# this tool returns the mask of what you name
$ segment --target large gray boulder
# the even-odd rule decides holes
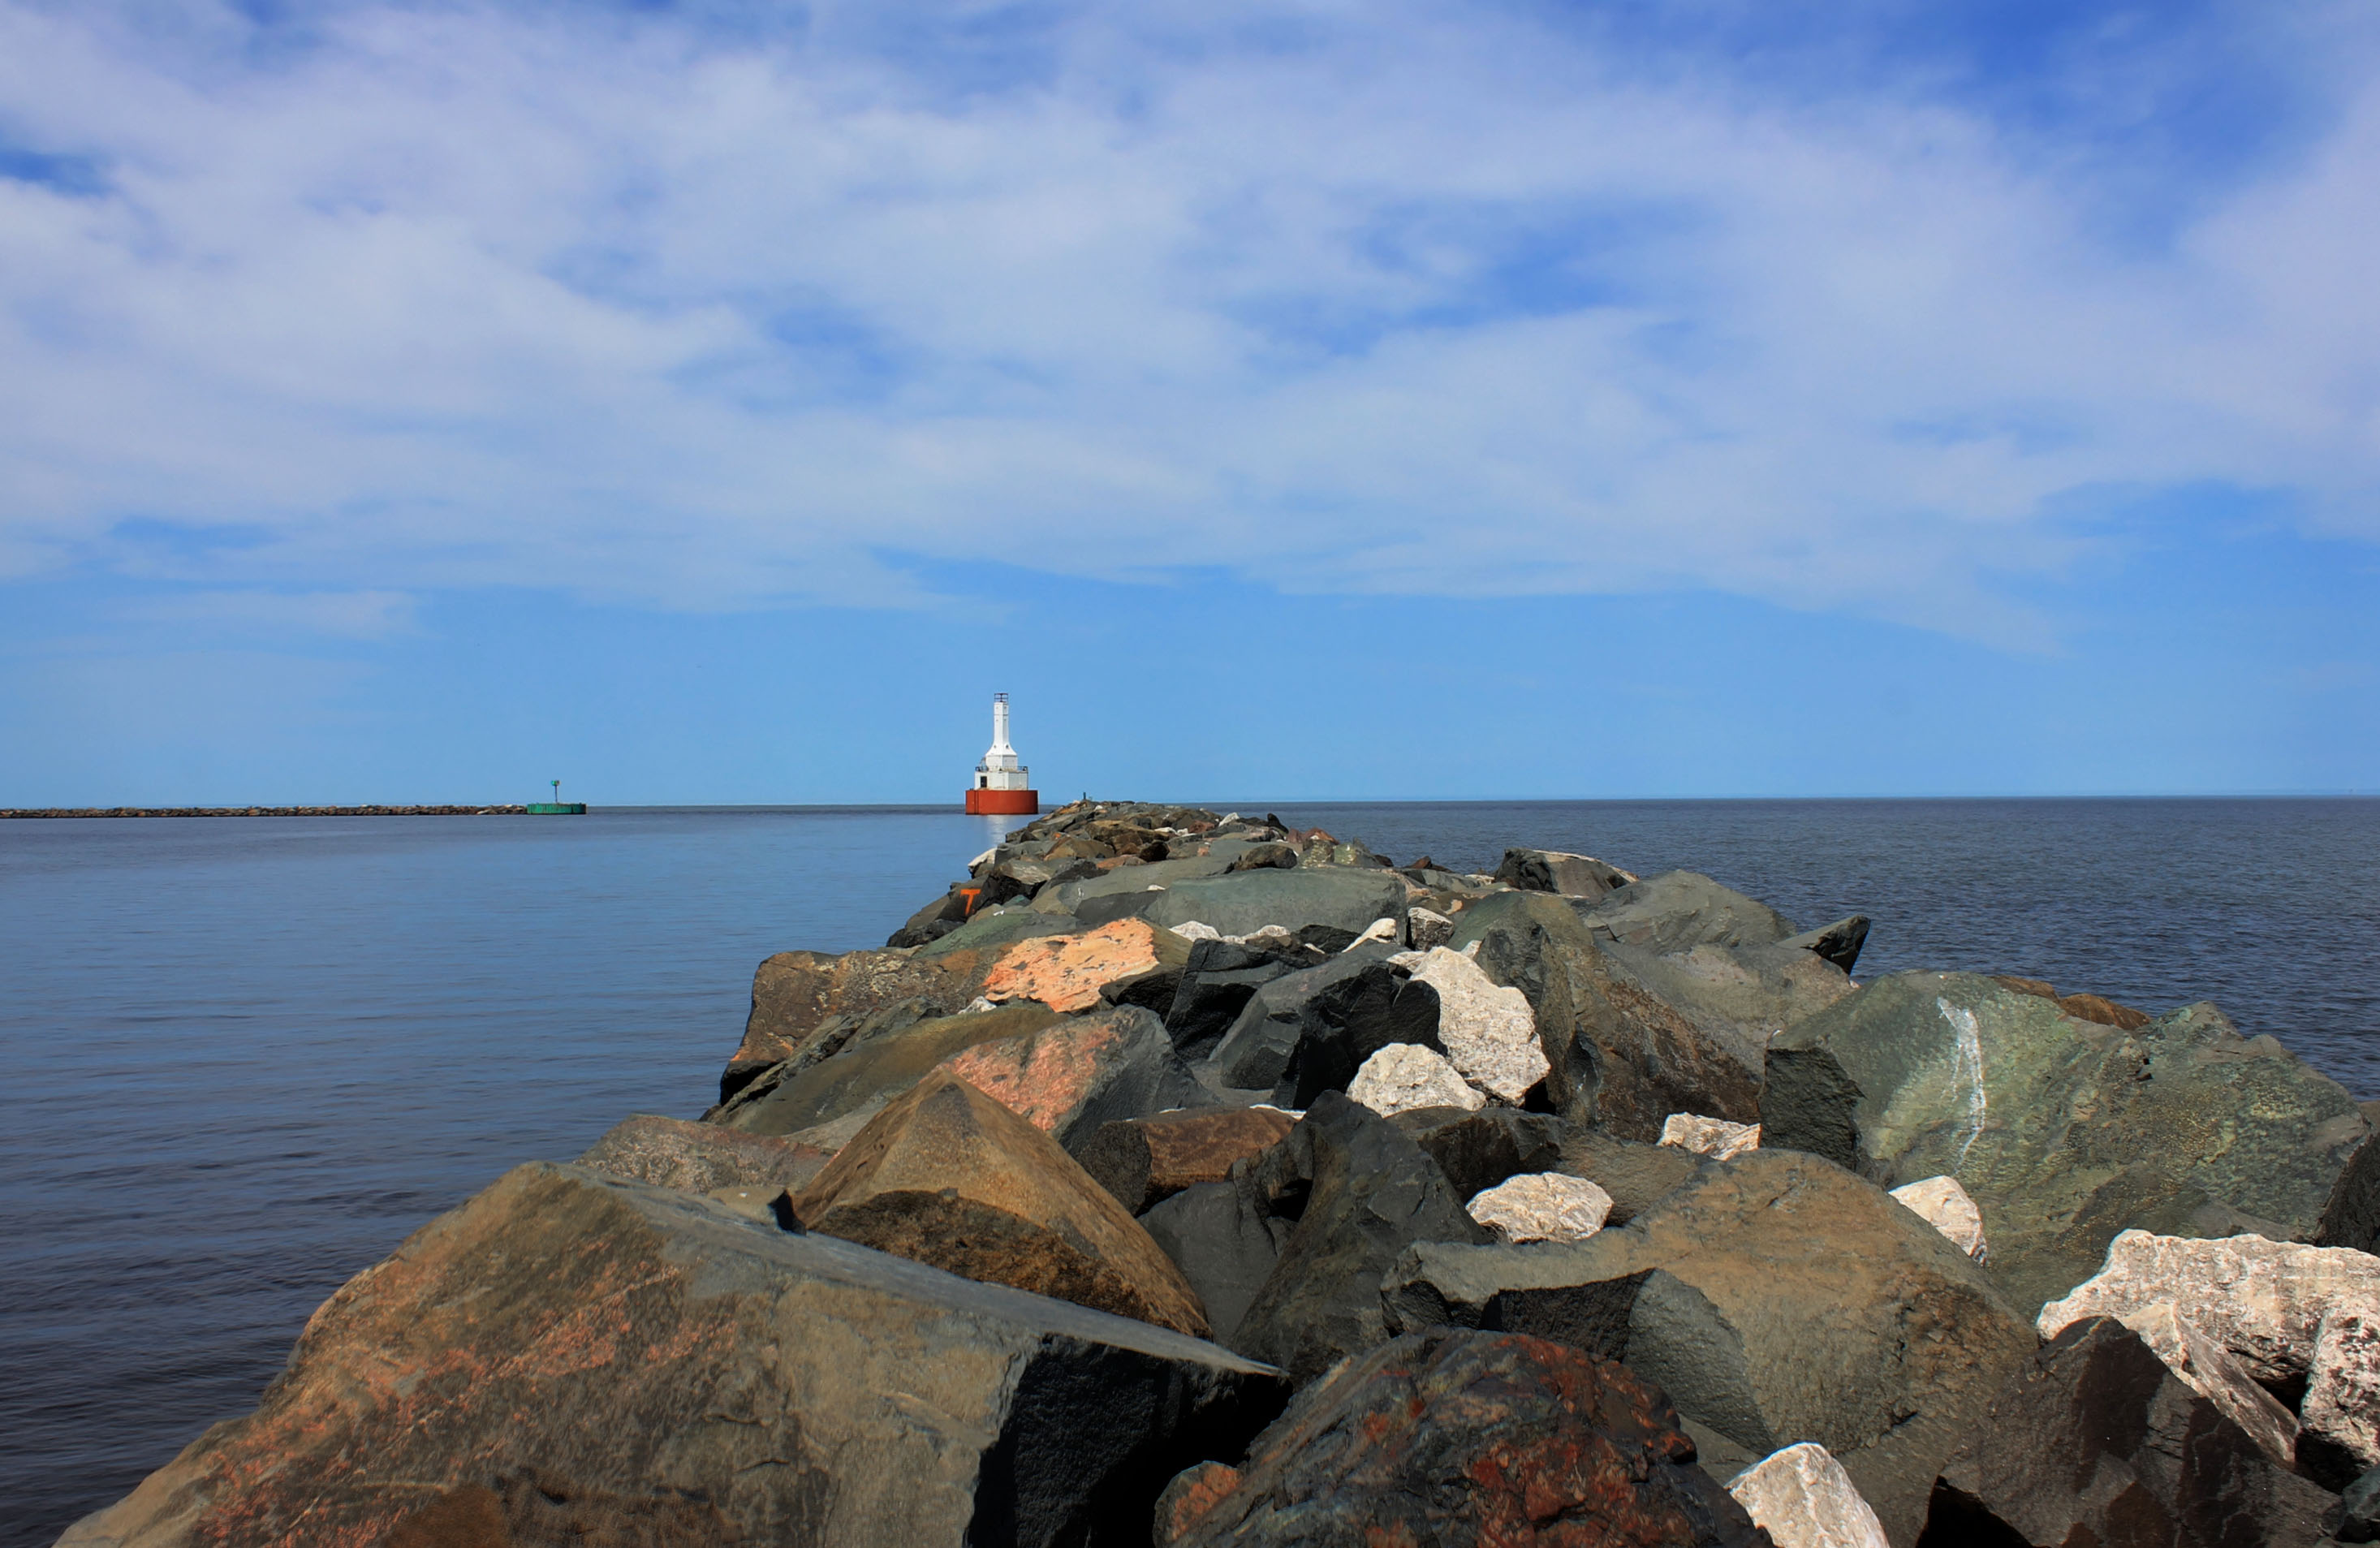
[[[1388,1121],[1333,1091],[1319,1097],[1286,1139],[1261,1155],[1234,1166],[1233,1182],[1277,1218],[1294,1222],[1280,1239],[1279,1258],[1231,1336],[1231,1347],[1286,1370],[1300,1383],[1311,1380],[1342,1358],[1368,1349],[1388,1336],[1380,1298],[1381,1277],[1406,1247],[1416,1241],[1475,1243],[1492,1239],[1471,1217],[1434,1160]]]
[[[805,1067],[791,1060],[757,1079],[715,1114],[711,1120],[729,1127],[764,1135],[799,1135],[855,1116],[850,1130],[945,1059],[976,1044],[1022,1036],[1060,1019],[1057,1014],[1038,1002],[1025,1001],[993,1010],[931,1018],[884,1034]],[[812,1140],[833,1150],[841,1141]]]
[[[916,957],[920,964],[945,960],[983,958],[987,966],[1002,949],[1019,941],[1047,935],[1077,933],[1087,927],[1087,922],[1062,913],[1038,910],[1020,905],[1002,905],[979,909],[958,928],[917,949]]]
[[[1687,1184],[1636,1219],[1578,1243],[1480,1247],[1424,1243],[1406,1250],[1382,1282],[1383,1313],[1394,1330],[1451,1325],[1532,1333],[1625,1362],[1694,1419],[1757,1457],[1803,1441],[1817,1441],[1843,1464],[1899,1548],[1914,1542],[1938,1468],[2010,1371],[2036,1345],[2032,1329],[1962,1252],[1871,1184],[1809,1154],[1757,1150],[1730,1162],[1704,1164]]]
[[[1494,876],[1497,882],[1522,890],[1546,892],[1593,901],[1639,880],[1636,876],[1593,857],[1564,852],[1524,848],[1508,848]]]
[[[580,1166],[530,1164],[423,1228],[324,1303],[253,1414],[212,1428],[122,1501],[67,1531],[70,1548],[196,1548],[200,1543],[382,1542],[409,1518],[505,1497],[518,1477],[629,1524],[674,1512],[702,1537],[607,1536],[588,1541],[826,1542],[846,1545],[1142,1543],[1163,1481],[1198,1459],[1232,1456],[1279,1410],[1280,1377],[1208,1343],[1128,1319],[952,1274],[830,1237],[784,1233],[691,1195],[618,1181]]]
[[[1102,899],[1127,899],[1134,905],[1125,912],[1142,914],[1143,895],[1189,880],[1223,875],[1231,869],[1232,854],[1173,859],[1138,865],[1121,865],[1082,879],[1067,881],[1045,888],[1035,896],[1033,906],[1038,910],[1078,916],[1087,920],[1095,917],[1087,906]],[[1109,909],[1107,919],[1123,916]]]
[[[1344,1091],[1371,1054],[1392,1042],[1439,1048],[1437,994],[1424,987],[1410,993],[1406,972],[1389,964],[1379,948],[1366,946],[1258,986],[1208,1059],[1220,1083],[1236,1089],[1270,1089],[1277,1104],[1302,1109],[1325,1091]]]
[[[1405,883],[1395,872],[1366,868],[1323,867],[1289,870],[1267,868],[1171,884],[1139,909],[1142,916],[1166,927],[1196,920],[1209,925],[1222,935],[1249,935],[1268,925],[1278,925],[1293,932],[1315,925],[1359,935],[1379,918],[1394,919],[1402,931],[1406,907]]]
[[[1743,946],[1779,944],[1796,935],[1793,926],[1769,907],[1699,873],[1677,870],[1621,886],[1581,911],[1599,938],[1659,954],[1685,951],[1701,945]]]
[[[1654,1140],[1670,1113],[1691,1112],[1748,1123],[1759,1119],[1758,1068],[1655,993],[1601,946],[1585,919],[1564,899],[1547,894],[1513,891],[1488,896],[1457,915],[1450,949],[1477,946],[1477,964],[1493,982],[1520,989],[1529,1002],[1550,1070],[1545,1088],[1554,1108],[1577,1124],[1604,1126],[1625,1138]]]
[[[1743,946],[1700,944],[1681,952],[1663,954],[1618,944],[1604,944],[1605,956],[1624,969],[1635,983],[1663,1001],[1750,1069],[1761,1068],[1769,1038],[1852,993],[1854,987],[1847,972],[1814,951],[1784,944]]]
[[[1293,944],[1275,948],[1260,945],[1201,939],[1194,944],[1172,1003],[1163,1015],[1168,1030],[1185,1057],[1201,1058],[1211,1053],[1261,986],[1304,967],[1318,965],[1320,954]]]
[[[1956,1454],[1946,1460],[1933,1504],[1927,1542],[2070,1548],[2081,1544],[2143,1544],[2164,1548],[2314,1548],[2334,1502],[2322,1489],[2273,1463],[2244,1431],[2177,1375],[2131,1331],[2109,1318],[2091,1318],[2075,1323],[2020,1365]]]
[[[2244,1040],[2211,1005],[2190,1006],[2131,1030],[2067,1016],[2057,1002],[1976,975],[1915,972],[1881,979],[1773,1039],[1767,1052],[1762,1144],[1819,1153],[1889,1188],[1935,1176],[1954,1176],[1981,1211],[1995,1279],[2028,1314],[2094,1274],[2117,1234],[2131,1227],[2168,1236],[2216,1237],[2251,1230],[2277,1240],[2316,1239],[2343,1170],[2372,1130],[2350,1094],[2266,1038]]]

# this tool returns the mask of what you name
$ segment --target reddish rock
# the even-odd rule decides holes
[[[783,952],[766,958],[756,971],[745,1036],[722,1076],[721,1101],[732,1097],[761,1071],[781,1061],[804,1055],[824,1057],[835,1053],[838,1036],[848,1037],[859,1018],[914,998],[927,1002],[928,1014],[949,1014],[974,1000],[985,964],[978,953],[955,953],[939,958],[918,959],[901,952],[868,950],[836,956],[805,951]]]
[[[380,1548],[409,1516],[415,1548],[498,1548],[498,1522],[518,1548],[603,1543],[605,1530],[642,1548],[734,1542],[898,1548],[998,1542],[1033,1548],[1143,1540],[1161,1481],[1199,1457],[1236,1455],[1280,1401],[1279,1375],[1166,1329],[953,1275],[832,1237],[754,1225],[689,1194],[613,1179],[588,1168],[540,1163],[518,1167],[470,1201],[427,1225],[325,1302],[253,1413],[212,1427],[122,1501],[68,1530],[71,1548]],[[726,1524],[709,1538],[670,1534],[709,1523],[708,1510]],[[506,1491],[526,1475],[538,1496]]]
[[[977,1042],[941,1060],[939,1067],[969,1082],[1070,1148],[1087,1140],[1101,1124],[1171,1108],[1212,1106],[1214,1101],[1177,1055],[1161,1022],[1145,1010],[1126,1006],[1095,1016],[1055,1019],[1023,1035]],[[993,1015],[1015,1015],[1021,1006]]]
[[[2049,981],[2011,975],[1994,975],[1996,981],[2010,990],[2055,1002],[2065,1014],[2074,1018],[2129,1031],[2149,1025],[2154,1018],[2138,1009],[2115,1003],[2095,993],[2082,993],[2060,995]]]
[[[1449,1332],[1402,1336],[1354,1359],[1301,1395],[1256,1441],[1237,1470],[1209,1463],[1179,1477],[1160,1498],[1156,1542],[1175,1548],[1234,1545],[1463,1543],[1509,1548],[1770,1548],[1770,1539],[1694,1461],[1695,1452],[1666,1398],[1619,1364],[1529,1335]]]
[[[997,1003],[1024,999],[1038,1000],[1061,1012],[1087,1010],[1100,1002],[1100,991],[1108,985],[1163,969],[1181,969],[1188,958],[1188,942],[1141,919],[1120,919],[1082,934],[1045,936],[1019,942],[1005,949],[983,981],[982,995]]]
[[[1144,1229],[1049,1136],[956,1075],[939,1069],[880,1113],[793,1203],[803,1225],[985,1283],[1001,1284],[1206,1337],[1209,1329],[1197,1298],[1179,1271]]]
[[[620,1122],[577,1159],[577,1163],[619,1177],[706,1195],[725,1188],[763,1189],[779,1186],[798,1190],[832,1158],[830,1152],[800,1142],[656,1115],[638,1114]]]
[[[1079,1151],[1085,1169],[1135,1214],[1195,1184],[1225,1180],[1234,1162],[1262,1151],[1284,1138],[1296,1122],[1289,1114],[1271,1108],[1186,1110],[1103,1124]]]

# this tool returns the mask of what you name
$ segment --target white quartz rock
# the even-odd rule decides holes
[[[1592,1181],[1561,1173],[1521,1174],[1472,1197],[1465,1208],[1475,1221],[1491,1229],[1505,1242],[1549,1241],[1569,1242],[1587,1239],[1602,1228],[1614,1203],[1609,1193]]]
[[[1440,946],[1430,949],[1412,976],[1414,981],[1429,984],[1440,1002],[1438,1032],[1450,1060],[1465,1079],[1488,1093],[1515,1103],[1551,1069],[1540,1046],[1533,1012],[1523,991],[1494,984],[1470,956]]]
[[[2215,1240],[2163,1237],[2134,1228],[2116,1237],[2099,1273],[2040,1311],[2036,1327],[2046,1340],[2085,1316],[2103,1315],[2123,1320],[2128,1314],[2166,1300],[2185,1309],[2194,1325],[2245,1363],[2252,1375],[2266,1385],[2285,1385],[2311,1371],[2319,1325],[2333,1310],[2350,1310],[2380,1322],[2380,1258],[2350,1249],[2275,1242],[2252,1234]]]
[[[1840,1464],[1818,1443],[1803,1443],[1780,1449],[1730,1480],[1726,1488],[1757,1525],[1766,1530],[1779,1548],[1890,1548],[1881,1523]]]
[[[1350,1099],[1384,1116],[1421,1108],[1449,1106],[1475,1111],[1485,1105],[1485,1098],[1469,1085],[1445,1056],[1419,1044],[1390,1043],[1375,1052],[1358,1070],[1346,1091]]]
[[[1667,1116],[1658,1143],[1724,1160],[1760,1146],[1760,1126],[1741,1124],[1718,1118],[1682,1113]]]
[[[1922,1217],[1973,1261],[1987,1262],[1987,1249],[1979,1208],[1954,1177],[1939,1175],[1891,1189],[1891,1197]]]

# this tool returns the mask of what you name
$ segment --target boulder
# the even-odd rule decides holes
[[[1592,857],[1541,849],[1509,848],[1493,877],[1495,881],[1516,889],[1595,900],[1639,880],[1636,876]]]
[[[1136,1216],[1162,1200],[1196,1184],[1225,1181],[1233,1164],[1278,1143],[1295,1124],[1293,1115],[1269,1107],[1187,1109],[1104,1123],[1075,1149],[1079,1161],[1087,1173]]]
[[[1762,1127],[1757,1124],[1742,1124],[1681,1112],[1665,1117],[1658,1144],[1724,1161],[1761,1146]]]
[[[1196,1184],[1153,1205],[1140,1218],[1140,1225],[1177,1267],[1202,1302],[1215,1341],[1230,1347],[1248,1309],[1277,1264],[1281,1244],[1294,1224],[1276,1217],[1256,1189],[1227,1181]]]
[[[122,1501],[67,1531],[74,1548],[303,1542],[376,1544],[428,1502],[532,1471],[565,1501],[696,1502],[729,1529],[706,1541],[880,1545],[1139,1542],[1162,1481],[1200,1457],[1232,1456],[1280,1409],[1278,1376],[1212,1346],[1148,1324],[956,1276],[844,1241],[751,1224],[692,1194],[613,1180],[585,1167],[528,1164],[408,1237],[391,1258],[354,1278],[312,1315],[287,1365],[249,1415],[213,1427]],[[656,1533],[615,1542],[685,1542]]]
[[[1808,950],[1817,955],[1848,975],[1852,971],[1871,927],[1868,916],[1854,914],[1817,929],[1789,937],[1779,945]]]
[[[1760,1087],[1755,1067],[1747,1064],[1642,985],[1603,952],[1585,922],[1567,901],[1544,894],[1511,891],[1487,897],[1462,911],[1450,948],[1477,947],[1477,964],[1493,983],[1522,990],[1531,1008],[1549,1067],[1545,1089],[1552,1108],[1581,1126],[1601,1124],[1628,1139],[1653,1140],[1665,1115],[1683,1109],[1751,1123],[1759,1117]]]
[[[1478,1247],[1424,1242],[1405,1251],[1382,1281],[1381,1300],[1390,1327],[1407,1332],[1440,1324],[1527,1332],[1624,1361],[1694,1419],[1756,1457],[1803,1439],[1821,1443],[1842,1463],[1900,1548],[1915,1539],[1937,1468],[2035,1341],[2031,1330],[1965,1255],[1874,1186],[1811,1154],[1762,1150],[1704,1166],[1682,1188],[1622,1227],[1608,1227],[1584,1243]]]
[[[790,1059],[772,1068],[710,1116],[711,1121],[731,1128],[765,1135],[804,1136],[823,1149],[835,1150],[881,1105],[945,1058],[975,1043],[1018,1037],[1060,1019],[1056,1013],[1037,1003],[1026,1002],[992,1010],[937,1017],[874,1037],[811,1065]]]
[[[1753,1548],[1768,1542],[1736,1504],[1692,1461],[1694,1451],[1660,1393],[1619,1365],[1536,1338],[1474,1333],[1405,1336],[1360,1356],[1304,1392],[1236,1468],[1208,1463],[1175,1481],[1160,1499],[1156,1542],[1163,1548],[1278,1548],[1378,1544],[1593,1544],[1599,1548]]]
[[[1979,1210],[1955,1178],[1937,1176],[1888,1190],[1893,1198],[1932,1225],[1977,1262],[1988,1262],[1988,1249]]]
[[[1136,980],[1170,969],[1177,975],[1188,959],[1190,944],[1139,919],[1117,920],[1078,935],[1044,936],[1020,942],[1004,949],[983,979],[980,993],[990,1001],[1037,1000],[1064,1013],[1076,1013],[1102,1004],[1102,991],[1124,980]]]
[[[2111,1002],[2095,993],[2082,993],[2061,995],[2050,982],[2019,976],[1994,975],[1995,981],[2010,990],[2054,1001],[2065,1014],[2075,1018],[2128,1030],[2144,1027],[2155,1018],[2144,1012]]]
[[[2325,1314],[2317,1330],[2295,1454],[2301,1470],[2327,1487],[2342,1487],[2380,1465],[2380,1317],[2342,1305]]]
[[[2380,1541],[2380,1468],[2363,1473],[2342,1491],[2340,1498],[2325,1518],[2332,1537],[2340,1543],[2365,1543]]]
[[[1512,1243],[1540,1241],[1572,1242],[1587,1239],[1604,1227],[1613,1203],[1609,1195],[1591,1181],[1558,1173],[1518,1175],[1469,1199],[1465,1212],[1502,1241]]]
[[[1439,945],[1425,952],[1412,972],[1410,983],[1427,986],[1437,996],[1437,1041],[1463,1079],[1490,1095],[1516,1103],[1547,1075],[1550,1066],[1539,1044],[1533,1012],[1522,991],[1492,983],[1472,957]]]
[[[1143,1228],[1044,1132],[955,1075],[937,1070],[880,1112],[792,1203],[802,1225],[984,1283],[1001,1284],[1205,1337],[1209,1330],[1194,1291]]]
[[[1278,924],[1294,932],[1308,926],[1325,926],[1354,938],[1379,917],[1403,920],[1406,907],[1403,879],[1388,871],[1336,868],[1283,870],[1268,868],[1173,884],[1142,908],[1143,916],[1162,926],[1191,920],[1205,921],[1225,936],[1246,935],[1268,924]]]
[[[1777,1451],[1728,1481],[1727,1491],[1746,1511],[1755,1524],[1767,1530],[1778,1548],[1889,1548],[1882,1526],[1846,1472],[1823,1445],[1804,1442]]]
[[[2166,1367],[2137,1335],[2115,1320],[2094,1317],[2074,1323],[2021,1364],[1941,1471],[1924,1548],[1961,1548],[1967,1544],[2027,1544],[2048,1548],[2085,1544],[2152,1544],[2164,1548],[2302,1548],[2319,1539],[2328,1498],[2319,1488],[2275,1465],[2245,1432]]]
[[[2133,1311],[2120,1320],[2178,1376],[2240,1428],[2277,1465],[2290,1469],[2297,1463],[2300,1426],[2298,1420],[2258,1383],[2244,1364],[2196,1328],[2168,1301]]]
[[[2200,1329],[2243,1361],[2256,1379],[2270,1388],[2287,1389],[2303,1381],[2311,1371],[2321,1322],[2337,1310],[2380,1315],[2380,1260],[2357,1251],[2275,1242],[2251,1234],[2205,1241],[2128,1229],[2109,1244],[2102,1269],[2062,1298],[2041,1307],[2036,1325],[2043,1339],[2053,1338],[2072,1323],[2095,1315],[2124,1319],[2163,1301],[2183,1308]]]
[[[1486,1103],[1486,1097],[1472,1087],[1443,1054],[1415,1043],[1391,1043],[1370,1054],[1345,1089],[1350,1099],[1381,1115],[1390,1117],[1411,1111],[1451,1107],[1474,1111]]]
[[[1405,996],[1405,976],[1367,947],[1261,985],[1208,1060],[1220,1084],[1241,1090],[1270,1089],[1276,1104],[1301,1110],[1325,1091],[1344,1091],[1365,1062],[1389,1043],[1414,1043],[1436,1049],[1437,996],[1427,991]]]
[[[744,1541],[735,1525],[707,1502],[680,1495],[635,1497],[585,1487],[552,1470],[523,1469],[480,1482],[449,1489],[396,1521],[379,1548],[540,1548],[549,1543],[568,1543],[574,1548],[708,1548]]]
[[[1138,1007],[1122,1006],[1090,1016],[1061,1018],[1011,1038],[975,1042],[946,1056],[936,1067],[962,1078],[1049,1134],[1070,1152],[1085,1144],[1106,1123],[1177,1109],[1213,1107],[1217,1101],[1179,1058],[1158,1018]]]
[[[966,920],[983,899],[979,884],[952,883],[945,895],[925,905],[887,939],[888,949],[915,948],[951,932]]]
[[[2337,1183],[2371,1127],[2348,1093],[2267,1039],[2243,1040],[2210,1005],[2189,1006],[2130,1031],[2067,1016],[2058,1003],[1976,975],[1913,971],[1884,978],[1782,1033],[1769,1044],[1762,1116],[1766,1144],[1821,1153],[1889,1188],[1933,1176],[1953,1176],[1977,1205],[1991,1243],[1993,1274],[2014,1300],[2033,1309],[2092,1274],[2115,1235],[2130,1226],[2185,1237],[2222,1237],[2244,1230],[2302,1239],[2319,1232]]]
[[[1277,1217],[1292,1221],[1275,1265],[1232,1336],[1232,1347],[1285,1370],[1301,1384],[1341,1359],[1369,1348],[1388,1336],[1380,1301],[1380,1277],[1408,1245],[1420,1240],[1473,1243],[1488,1240],[1429,1156],[1391,1124],[1336,1091],[1321,1095],[1282,1142],[1235,1169],[1235,1179]]]
[[[1303,968],[1318,965],[1322,957],[1293,944],[1275,950],[1265,945],[1225,941],[1214,936],[1193,943],[1172,1004],[1163,1014],[1169,1033],[1186,1058],[1203,1058],[1212,1052],[1262,985]]]
[[[1408,906],[1406,927],[1409,945],[1418,951],[1444,945],[1453,934],[1454,922],[1451,915],[1416,904]]]
[[[779,953],[765,959],[755,972],[746,1033],[721,1079],[721,1102],[728,1101],[763,1071],[787,1059],[805,1058],[810,1063],[836,1053],[865,1017],[905,1001],[921,1001],[928,1015],[954,1013],[975,998],[981,968],[973,956],[953,956],[922,962],[904,953],[870,950],[835,956],[804,951]]]
[[[1468,1199],[1515,1176],[1562,1168],[1564,1125],[1552,1115],[1525,1113],[1504,1107],[1471,1109],[1451,1105],[1394,1114],[1393,1122],[1437,1162],[1459,1197]]]
[[[1609,1225],[1625,1225],[1702,1174],[1707,1159],[1680,1148],[1626,1140],[1604,1130],[1567,1128],[1559,1135],[1560,1157],[1554,1168],[1595,1181],[1614,1199]]]
[[[1049,886],[1035,896],[1034,908],[1091,920],[1104,915],[1105,920],[1142,915],[1152,898],[1173,885],[1198,879],[1221,876],[1231,870],[1231,856],[1208,856],[1165,859],[1152,863],[1119,864],[1098,874]]]
[[[1045,935],[1079,933],[1087,923],[1069,915],[1010,905],[981,908],[956,929],[917,948],[914,959],[921,963],[953,961],[965,956],[969,961],[987,963],[998,952],[1020,941]]]
[[[1751,1069],[1760,1069],[1769,1038],[1854,992],[1846,971],[1820,956],[1790,944],[1742,946],[1702,944],[1667,956],[1611,942],[1603,945],[1607,957],[1625,969],[1634,982],[1676,1011]]]
[[[1782,943],[1796,935],[1793,927],[1771,908],[1702,874],[1677,870],[1620,887],[1581,912],[1593,932],[1602,939],[1659,954],[1682,953],[1697,945],[1754,946]]]
[[[656,1115],[635,1115],[614,1126],[577,1159],[577,1164],[633,1181],[703,1194],[732,1188],[799,1189],[832,1158],[826,1151],[790,1140]]]

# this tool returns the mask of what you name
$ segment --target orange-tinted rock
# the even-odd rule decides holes
[[[1142,1541],[1163,1481],[1196,1457],[1238,1455],[1283,1396],[1279,1374],[1171,1330],[953,1275],[832,1237],[750,1224],[689,1193],[623,1181],[580,1166],[534,1163],[516,1168],[339,1289],[310,1319],[288,1363],[249,1414],[212,1427],[123,1499],[67,1531],[68,1548],[381,1548],[399,1530],[398,1548],[686,1548],[731,1543],[933,1548],[997,1542],[1025,1548]]]
[[[978,1042],[942,1060],[939,1069],[965,1079],[1071,1149],[1086,1140],[1103,1123],[1175,1108],[1212,1106],[1214,1100],[1183,1064],[1160,1021],[1143,1009],[1123,1006],[1099,1016],[1059,1018],[1023,1035]],[[1022,1006],[990,1014],[1016,1015]]]
[[[721,1101],[726,1101],[761,1071],[781,1061],[806,1054],[820,1058],[833,1054],[838,1035],[847,1038],[861,1018],[913,999],[924,1001],[929,1015],[950,1014],[975,999],[985,963],[977,953],[955,953],[933,958],[914,958],[904,953],[866,949],[838,956],[805,951],[782,952],[766,958],[756,971],[745,1036],[722,1076]]]
[[[982,994],[995,1003],[1034,998],[1062,1012],[1084,1011],[1099,1004],[1103,986],[1165,968],[1181,969],[1187,960],[1188,943],[1137,918],[1118,920],[1081,934],[1041,937],[1016,943],[1002,954],[983,981]]]
[[[1156,1542],[1175,1548],[1281,1548],[1312,1543],[1459,1543],[1536,1548],[1768,1548],[1769,1538],[1694,1460],[1696,1453],[1666,1397],[1622,1365],[1529,1335],[1451,1331],[1402,1336],[1354,1359],[1303,1393],[1256,1441],[1236,1470],[1210,1463],[1190,1469],[1159,1497]]]
[[[727,1188],[759,1188],[786,1186],[797,1190],[808,1182],[832,1156],[826,1150],[778,1138],[661,1115],[640,1114],[623,1120],[577,1158],[578,1164],[635,1181],[707,1195]]]
[[[1271,1108],[1186,1110],[1103,1124],[1081,1148],[1080,1159],[1086,1170],[1136,1216],[1157,1202],[1196,1183],[1225,1181],[1234,1162],[1265,1150],[1286,1136],[1296,1122],[1289,1114]]]
[[[1202,1307],[1178,1270],[1141,1226],[1048,1135],[957,1076],[937,1070],[880,1113],[794,1202],[803,1225],[982,1282],[1005,1285],[1205,1337],[1208,1331]]]
[[[2068,1017],[2128,1031],[2146,1026],[2155,1018],[2136,1008],[2114,1003],[2095,993],[2081,993],[2060,995],[2049,981],[2010,975],[1993,975],[1997,982],[2013,991],[2055,1002]]]

